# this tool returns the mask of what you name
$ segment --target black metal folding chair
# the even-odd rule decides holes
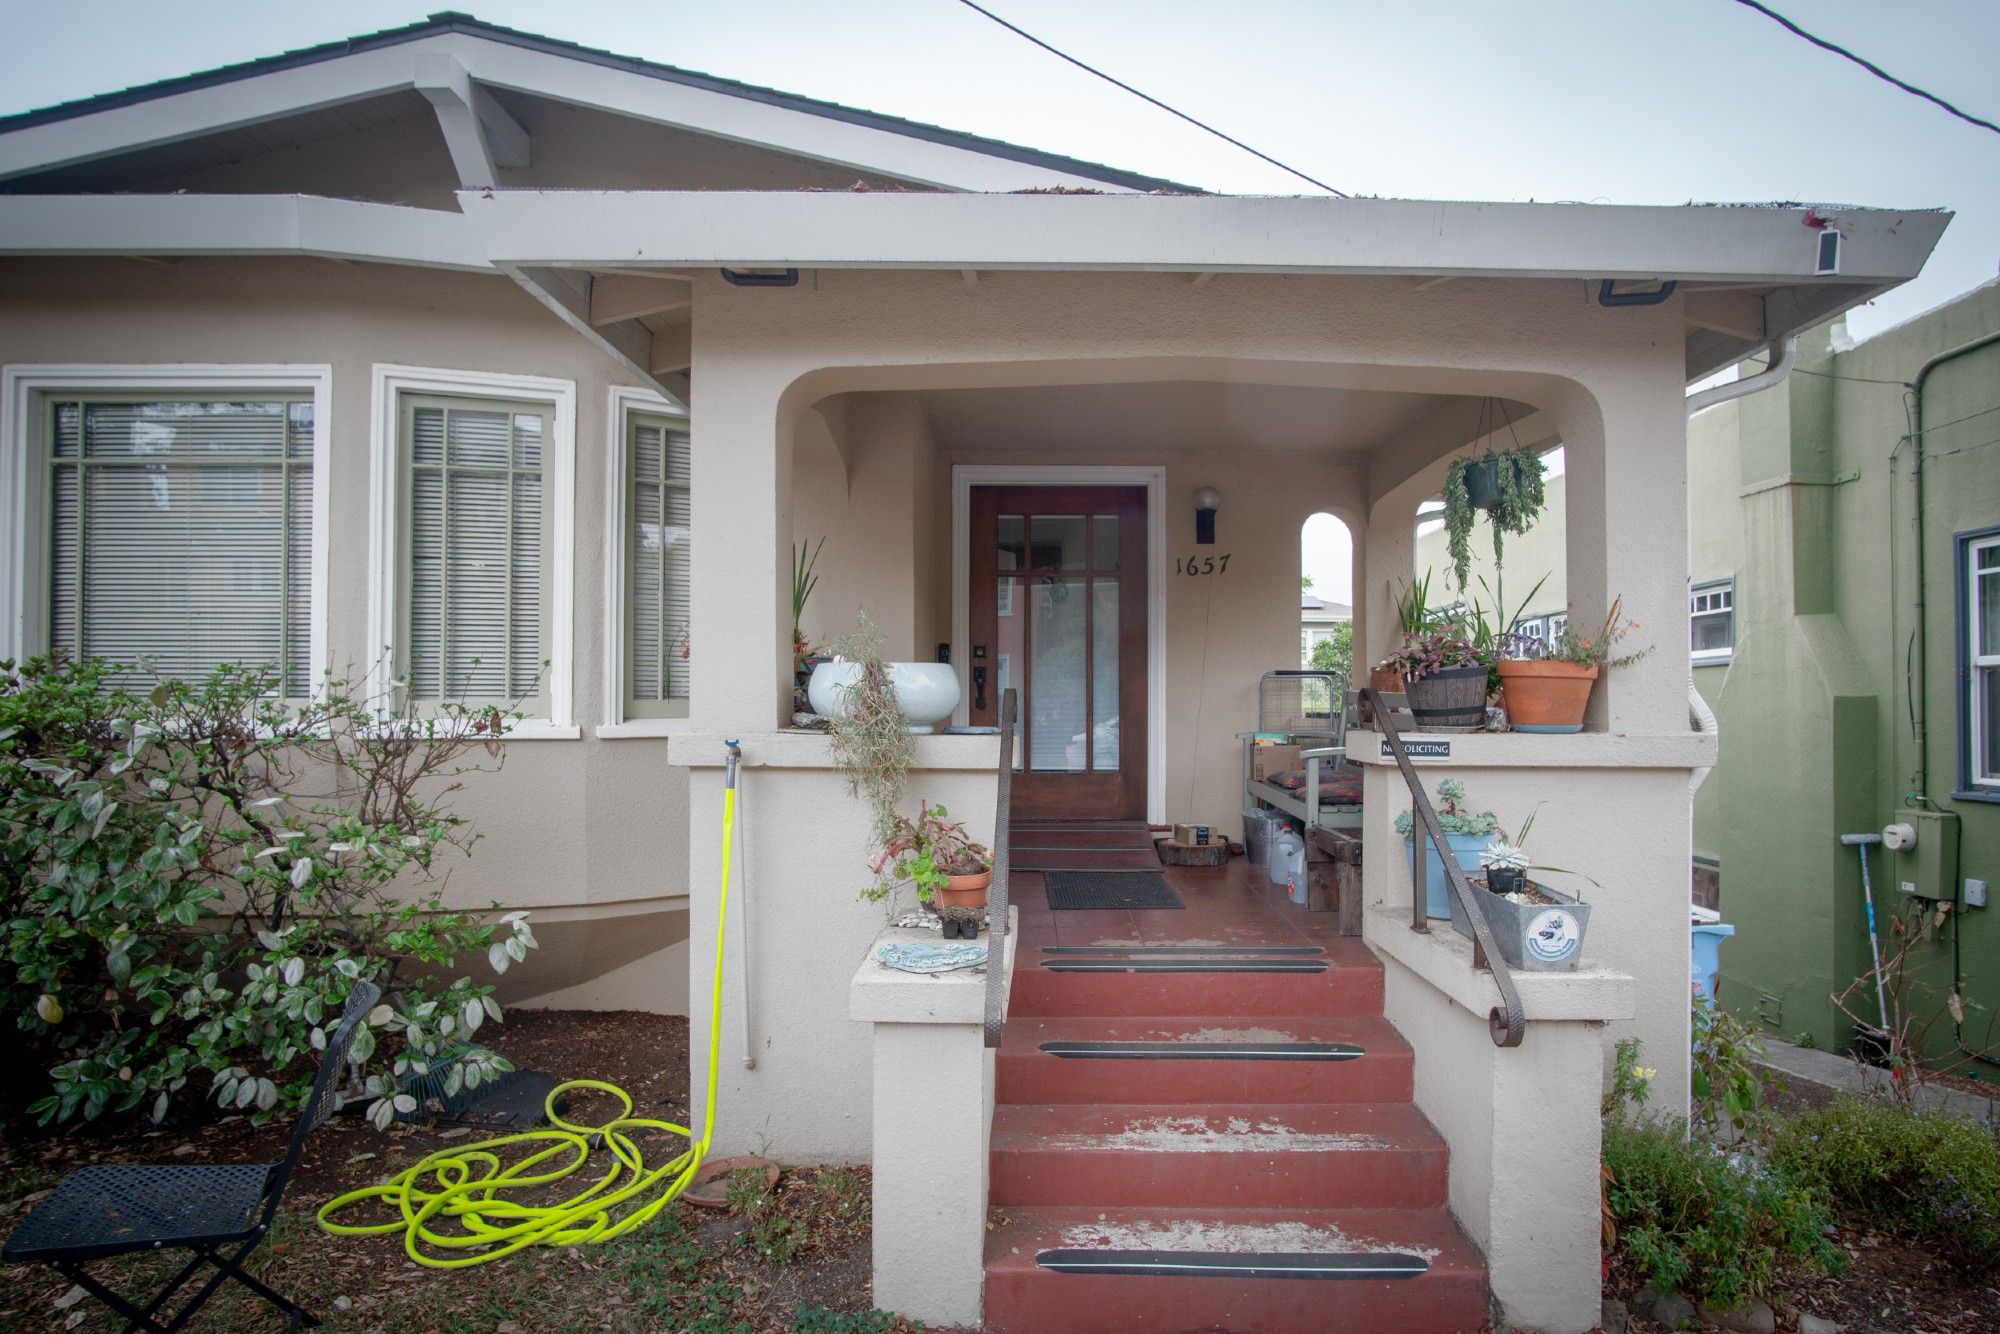
[[[240,1267],[266,1234],[307,1138],[337,1108],[336,1081],[342,1077],[353,1036],[379,997],[378,987],[357,981],[331,1038],[283,1160],[275,1164],[187,1165],[104,1165],[87,1167],[69,1175],[16,1228],[0,1252],[0,1260],[48,1264],[128,1319],[128,1330],[172,1331],[184,1327],[228,1278],[236,1280],[288,1315],[288,1330],[320,1324],[314,1315]],[[85,1263],[110,1256],[159,1250],[192,1252],[187,1264],[143,1307],[124,1297],[85,1271]],[[163,1319],[157,1313],[206,1263],[216,1270],[177,1312]]]

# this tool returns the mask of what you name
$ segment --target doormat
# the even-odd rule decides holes
[[[1051,910],[1130,909],[1183,909],[1185,904],[1159,871],[1050,870],[1044,874],[1045,891]]]

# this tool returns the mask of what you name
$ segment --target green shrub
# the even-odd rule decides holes
[[[1654,1288],[1694,1296],[1723,1309],[1769,1292],[1775,1278],[1787,1265],[1802,1264],[1837,1273],[1844,1258],[1826,1237],[1834,1219],[1824,1191],[1689,1135],[1684,1122],[1668,1121],[1630,1125],[1614,1118],[1603,1126],[1603,1161],[1610,1174],[1605,1199],[1616,1231],[1615,1246]]]
[[[2000,1266],[2000,1144],[1989,1129],[1940,1111],[1907,1107],[1883,1100],[1854,1097],[1803,1114],[1779,1127],[1771,1139],[1771,1160],[1796,1178],[1827,1190],[1833,1199],[1869,1224],[1922,1241],[1948,1261],[1970,1271],[1990,1271]]]
[[[481,954],[499,972],[536,943],[520,913],[493,923],[443,907],[436,872],[443,853],[471,847],[473,832],[441,804],[482,756],[495,759],[509,716],[495,709],[444,707],[432,716],[388,707],[347,682],[328,679],[304,705],[279,701],[275,672],[224,666],[200,682],[165,681],[144,695],[116,688],[117,672],[104,663],[40,659],[20,666],[0,661],[0,1004],[14,1020],[0,1053],[13,1069],[40,1069],[43,1095],[26,1108],[46,1123],[147,1109],[157,1121],[188,1091],[261,1119],[304,1098],[329,1030],[356,979],[373,981],[385,992],[351,1049],[352,1087],[378,1095],[377,1122],[416,1106],[397,1081],[426,1069],[500,1012],[489,987],[464,976],[426,980],[468,954]],[[451,1065],[447,1093],[509,1067],[496,1054],[472,1044]]]
[[[1691,1016],[1690,1119],[1696,1132],[1710,1137],[1726,1123],[1740,1134],[1750,1134],[1764,1122],[1763,1089],[1757,1064],[1767,1053],[1759,1036],[1734,1014],[1720,1010],[1705,996],[1695,995]]]

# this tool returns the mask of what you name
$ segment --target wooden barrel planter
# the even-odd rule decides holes
[[[1407,684],[1406,694],[1417,731],[1478,731],[1484,726],[1488,675],[1487,669],[1483,664],[1445,669]]]

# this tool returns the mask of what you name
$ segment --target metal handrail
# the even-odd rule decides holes
[[[1008,943],[1010,810],[1014,736],[1017,720],[1017,696],[1014,688],[1003,690],[1000,703],[1000,741],[992,877],[988,895],[989,923],[988,961],[985,986],[984,1047],[998,1049],[1005,1020],[1004,990]]]
[[[1496,1047],[1519,1047],[1525,1035],[1525,1012],[1510,971],[1500,953],[1490,926],[1471,895],[1475,893],[1451,852],[1438,817],[1422,787],[1391,712],[1377,690],[1368,686],[1363,692],[1411,795],[1414,817],[1423,827],[1425,838],[1412,838],[1412,930],[1429,932],[1424,887],[1427,881],[1427,853],[1438,855],[1448,886],[1472,925],[1475,967],[1490,969],[1503,1003],[1489,1012],[1489,1032]]]

